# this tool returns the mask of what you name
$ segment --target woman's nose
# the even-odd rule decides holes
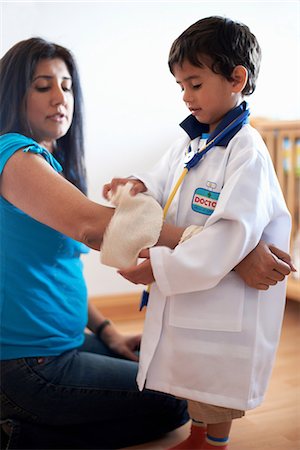
[[[54,105],[61,104],[65,105],[67,101],[66,93],[64,91],[61,87],[58,86],[53,89],[52,102]]]

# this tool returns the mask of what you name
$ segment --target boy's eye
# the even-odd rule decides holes
[[[200,88],[201,88],[202,84],[199,84],[191,86],[194,87],[192,88],[196,90]]]

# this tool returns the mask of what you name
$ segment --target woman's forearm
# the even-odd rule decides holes
[[[96,207],[94,207],[94,214],[88,218],[85,222],[81,227],[82,231],[80,237],[79,235],[79,240],[89,247],[95,250],[100,250],[104,232],[110,221],[116,209],[96,204]]]

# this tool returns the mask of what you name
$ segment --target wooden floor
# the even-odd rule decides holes
[[[231,433],[230,450],[300,450],[300,303],[289,299],[286,309],[281,339],[276,361],[268,391],[263,405],[256,409],[248,412],[245,417],[234,421]],[[169,448],[185,438],[188,432],[189,423],[182,428],[171,433],[161,440],[129,448],[133,449],[139,449],[160,450]],[[114,320],[119,329],[125,333],[141,331],[143,326],[143,318],[136,315],[125,320],[118,315]]]

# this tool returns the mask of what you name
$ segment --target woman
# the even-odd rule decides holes
[[[86,178],[84,165],[80,83],[74,59],[67,49],[38,38],[33,38],[18,43],[7,52],[1,61],[0,92],[0,109],[1,133],[0,140],[1,196],[0,200],[2,228],[1,237],[2,266],[1,271],[1,400],[1,417],[5,434],[13,434],[8,448],[117,448],[148,441],[183,424],[188,420],[185,403],[166,395],[148,391],[139,392],[136,386],[137,357],[135,352],[140,344],[140,336],[122,336],[108,320],[90,304],[87,309],[87,295],[79,254],[86,252],[86,246],[99,250],[105,228],[114,211],[91,201],[86,196]],[[263,255],[264,265],[273,267],[258,280],[265,288],[283,278],[290,270],[289,265],[272,257],[270,251],[260,247],[258,253]],[[183,231],[165,224],[159,242],[163,245],[175,247]],[[252,254],[242,264],[251,265],[257,257]],[[251,278],[258,271],[254,269],[246,276]],[[93,334],[84,334],[85,325]],[[241,265],[241,273],[246,273]]]

